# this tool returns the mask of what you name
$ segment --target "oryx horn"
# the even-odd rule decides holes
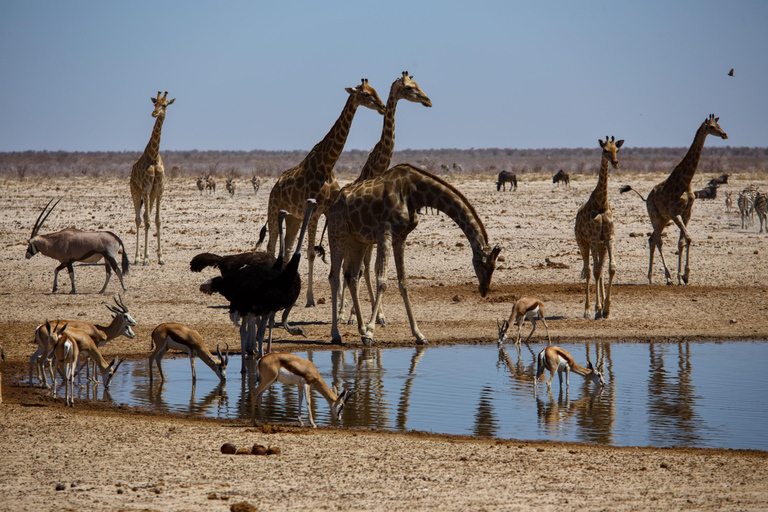
[[[52,198],[49,202],[43,209],[39,215],[34,225],[31,236],[30,238],[34,238],[42,227],[45,221],[51,213],[61,200],[61,197],[49,210],[48,208],[55,198]]]

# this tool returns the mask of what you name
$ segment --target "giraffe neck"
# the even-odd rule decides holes
[[[162,127],[165,115],[164,113],[160,113],[156,119],[150,139],[144,151],[144,156],[150,161],[157,161],[159,155],[159,151]]]
[[[313,174],[322,178],[330,174],[340,156],[345,144],[356,111],[357,105],[350,95],[339,117],[326,136],[318,143],[313,148],[303,161],[303,167],[308,174]]]
[[[679,162],[672,172],[666,182],[685,190],[689,188],[698,166],[700,158],[707,134],[705,125],[703,123],[697,131],[692,144],[684,158]]]
[[[607,191],[609,167],[610,165],[608,157],[604,154],[601,160],[601,166],[598,181],[596,187],[591,196],[589,201],[595,206],[606,208],[608,205],[608,198]]]
[[[453,186],[436,176],[407,164],[397,166],[397,169],[403,168],[408,170],[408,180],[411,188],[408,197],[409,206],[414,212],[423,207],[432,207],[442,212],[451,218],[460,228],[468,240],[474,252],[484,252],[488,245],[488,236],[480,217],[466,197]]]
[[[397,103],[399,99],[394,83],[387,101],[382,132],[380,140],[371,152],[365,164],[357,181],[373,178],[382,174],[388,169],[393,155],[395,135],[395,114]]]

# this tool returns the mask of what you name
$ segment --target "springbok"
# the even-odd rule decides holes
[[[226,381],[226,369],[229,359],[228,343],[226,347],[226,353],[223,357],[220,348],[217,344],[217,352],[218,358],[214,357],[204,343],[199,333],[185,325],[177,323],[165,323],[158,325],[151,333],[151,347],[155,349],[149,357],[149,375],[150,383],[153,379],[152,370],[152,361],[156,363],[159,371],[161,380],[165,380],[161,365],[161,361],[169,349],[178,350],[188,353],[192,372],[192,382],[196,383],[195,358],[199,358],[214,371],[221,381]]]
[[[111,323],[105,326],[76,320],[56,320],[57,323],[68,324],[72,327],[85,331],[91,337],[98,347],[102,347],[106,342],[123,335],[131,339],[136,337],[131,327],[138,325],[130,315],[128,310],[120,296],[114,298],[116,306],[105,305],[113,314]],[[45,370],[45,363],[51,364],[49,359],[39,360],[40,356],[48,354],[52,351],[48,344],[49,332],[45,324],[41,324],[35,330],[35,340],[38,345],[36,352],[31,356],[30,365],[29,385],[32,386],[32,376],[33,368],[37,361],[37,373],[38,381],[42,380],[45,387],[49,387]]]
[[[545,319],[545,306],[543,301],[536,297],[528,297],[519,298],[514,304],[508,321],[504,322],[504,332],[499,334],[504,334],[504,339],[506,339],[506,332],[509,326],[514,325],[518,326],[518,331],[514,344],[519,345],[521,341],[521,331],[523,323],[526,319],[530,321],[533,328],[524,342],[527,343],[536,329],[536,319],[541,320],[545,327],[549,344],[551,346],[551,339],[548,330],[548,326]],[[501,336],[499,341],[501,344]]]
[[[729,216],[730,215],[733,204],[732,192],[728,191],[726,192],[725,193],[725,204],[726,212]]]
[[[311,389],[312,385],[327,400],[333,420],[338,422],[345,404],[352,393],[348,390],[344,389],[340,391],[336,386],[332,389],[327,385],[313,363],[294,354],[288,353],[270,353],[262,358],[258,364],[258,376],[260,381],[256,390],[256,398],[258,411],[263,424],[262,395],[274,382],[278,381],[284,384],[298,386],[298,418],[300,425],[304,426],[302,418],[302,406],[304,397],[306,397],[309,420],[313,428],[317,428],[313,418],[311,399]]]
[[[69,334],[65,332],[68,326],[66,324],[58,331],[58,323],[56,328],[51,328],[49,321],[47,319],[45,323],[50,337],[49,343],[53,348],[53,353],[56,360],[56,366],[64,377],[65,393],[65,404],[68,406],[73,406],[75,366],[79,357],[79,350],[76,342]],[[53,391],[55,397],[56,395],[56,380],[54,375],[53,384]]]
[[[76,293],[73,262],[95,263],[105,258],[106,279],[104,285],[99,293],[104,293],[111,278],[111,270],[115,271],[120,281],[122,288],[126,290],[122,276],[129,273],[129,261],[122,240],[114,233],[107,231],[82,231],[72,227],[57,232],[44,235],[38,234],[45,221],[61,199],[48,209],[53,199],[41,211],[32,230],[25,258],[29,259],[39,252],[46,256],[53,258],[61,262],[55,271],[52,293],[56,293],[58,286],[57,281],[59,271],[66,267],[68,271],[71,283],[71,294]],[[122,270],[118,267],[117,260],[119,250],[122,250]]]
[[[546,382],[548,389],[551,389],[551,383],[556,372],[558,375],[561,391],[563,381],[562,376],[563,371],[566,375],[566,388],[569,388],[569,379],[570,371],[573,371],[603,388],[606,383],[602,373],[593,367],[591,362],[588,362],[588,366],[585,368],[577,363],[569,352],[557,346],[548,346],[539,353],[537,357],[537,370],[534,382],[534,388],[536,387],[536,383],[543,375],[546,369],[551,373]]]
[[[59,332],[59,337],[63,333],[67,335],[69,339],[74,340],[77,350],[77,354],[75,357],[75,367],[80,355],[85,355],[91,359],[100,371],[104,388],[108,388],[115,373],[123,361],[115,357],[109,364],[104,358],[93,339],[83,330],[72,327],[71,324],[67,324]],[[61,362],[57,351],[62,339],[53,347],[53,353],[57,360],[57,365],[60,372],[62,371]],[[73,379],[77,372],[75,368],[71,376],[64,371],[62,376],[66,379]],[[46,327],[49,333],[54,331],[51,331],[49,322],[46,322]],[[55,396],[56,380],[54,374],[54,394]]]

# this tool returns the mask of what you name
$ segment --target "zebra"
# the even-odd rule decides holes
[[[765,223],[765,230],[768,234],[768,195],[764,193],[759,193],[759,191],[756,195],[753,206],[754,210],[758,217],[760,224],[760,229],[759,233],[763,233],[763,226]]]

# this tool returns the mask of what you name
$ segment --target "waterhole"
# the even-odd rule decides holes
[[[768,356],[768,342],[609,343],[562,345],[581,365],[603,363],[607,385],[603,390],[572,372],[568,389],[554,377],[550,392],[544,381],[534,385],[535,356],[544,345],[522,346],[519,356],[513,344],[500,351],[496,345],[347,350],[300,352],[296,355],[312,360],[327,383],[348,387],[356,391],[344,409],[340,422],[342,426],[536,440],[576,441],[621,446],[680,446],[736,448],[768,450],[768,383],[762,371]],[[240,357],[230,356],[226,382],[221,384],[213,372],[198,359],[196,386],[192,385],[189,359],[167,356],[163,361],[166,382],[160,383],[155,369],[155,381],[150,385],[147,361],[124,362],[106,394],[99,388],[96,398],[139,408],[248,421],[254,416],[254,375],[240,375]],[[267,422],[297,422],[297,387],[275,383],[264,395],[264,409]],[[333,424],[327,402],[318,392],[312,392],[314,417],[319,426]],[[79,399],[94,398],[84,385],[76,390]]]

